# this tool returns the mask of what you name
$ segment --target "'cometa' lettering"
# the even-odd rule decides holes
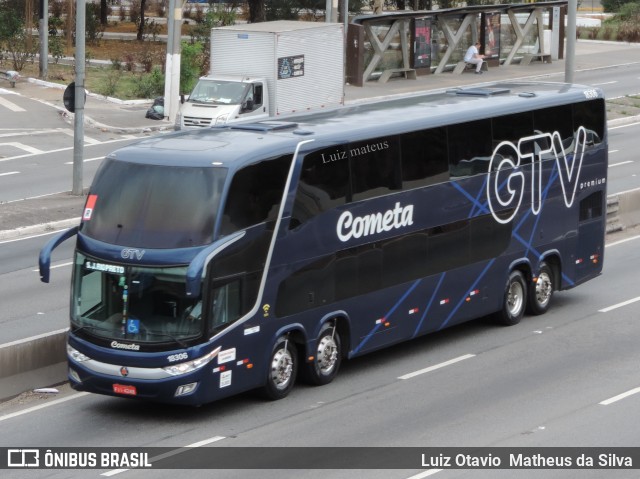
[[[343,212],[339,218],[337,224],[337,234],[340,241],[346,242],[353,238],[356,239],[397,229],[413,224],[413,205],[402,206],[398,201],[394,208],[383,213],[379,212],[364,216],[356,217],[349,211]]]

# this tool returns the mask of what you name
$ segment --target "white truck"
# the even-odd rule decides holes
[[[186,101],[182,103],[176,119],[176,129],[216,126],[230,122],[261,119],[321,108],[333,108],[344,104],[344,28],[342,24],[293,21],[274,21],[269,22],[213,28],[211,34],[211,67],[210,74],[201,78]]]

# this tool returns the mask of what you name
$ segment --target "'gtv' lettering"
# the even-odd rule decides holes
[[[364,216],[354,218],[353,214],[349,211],[343,212],[339,218],[337,224],[337,235],[341,242],[346,242],[355,237],[355,239],[408,226],[413,224],[413,205],[402,206],[397,202],[394,209],[381,213],[379,212]]]
[[[566,153],[559,132],[543,133],[522,138],[518,142],[517,147],[514,143],[507,141],[501,142],[494,150],[489,165],[489,172],[491,177],[487,183],[487,199],[492,215],[497,222],[505,224],[511,221],[517,214],[523,199],[526,179],[523,171],[518,168],[524,163],[530,163],[531,173],[531,210],[534,215],[539,214],[541,208],[542,182],[542,156],[553,154],[556,160],[565,203],[567,209],[572,206],[579,181],[580,172],[584,155],[587,135],[585,128],[581,126],[576,133],[572,151]],[[496,211],[502,208],[514,208],[509,217],[499,217]],[[534,151],[531,153],[524,153],[524,151]]]

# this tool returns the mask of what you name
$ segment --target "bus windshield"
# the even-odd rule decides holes
[[[202,308],[201,297],[186,297],[185,287],[186,266],[154,268],[111,264],[98,260],[77,252],[74,267],[73,295],[74,301],[71,310],[72,330],[84,330],[89,334],[111,340],[125,340],[150,343],[165,343],[173,341],[179,344],[186,339],[199,337],[203,333]]]
[[[165,166],[131,163],[110,159],[106,159],[93,182],[85,211],[81,232],[90,237],[112,244],[132,247],[153,248],[181,248],[199,246],[211,243],[213,239],[213,231],[227,170],[223,168],[203,167]]]

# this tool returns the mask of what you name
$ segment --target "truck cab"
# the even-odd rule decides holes
[[[200,78],[194,89],[187,99],[183,102],[176,118],[175,130],[195,128],[210,127],[247,119],[257,120],[269,117],[269,100],[266,79],[259,78],[236,76],[205,76]]]

